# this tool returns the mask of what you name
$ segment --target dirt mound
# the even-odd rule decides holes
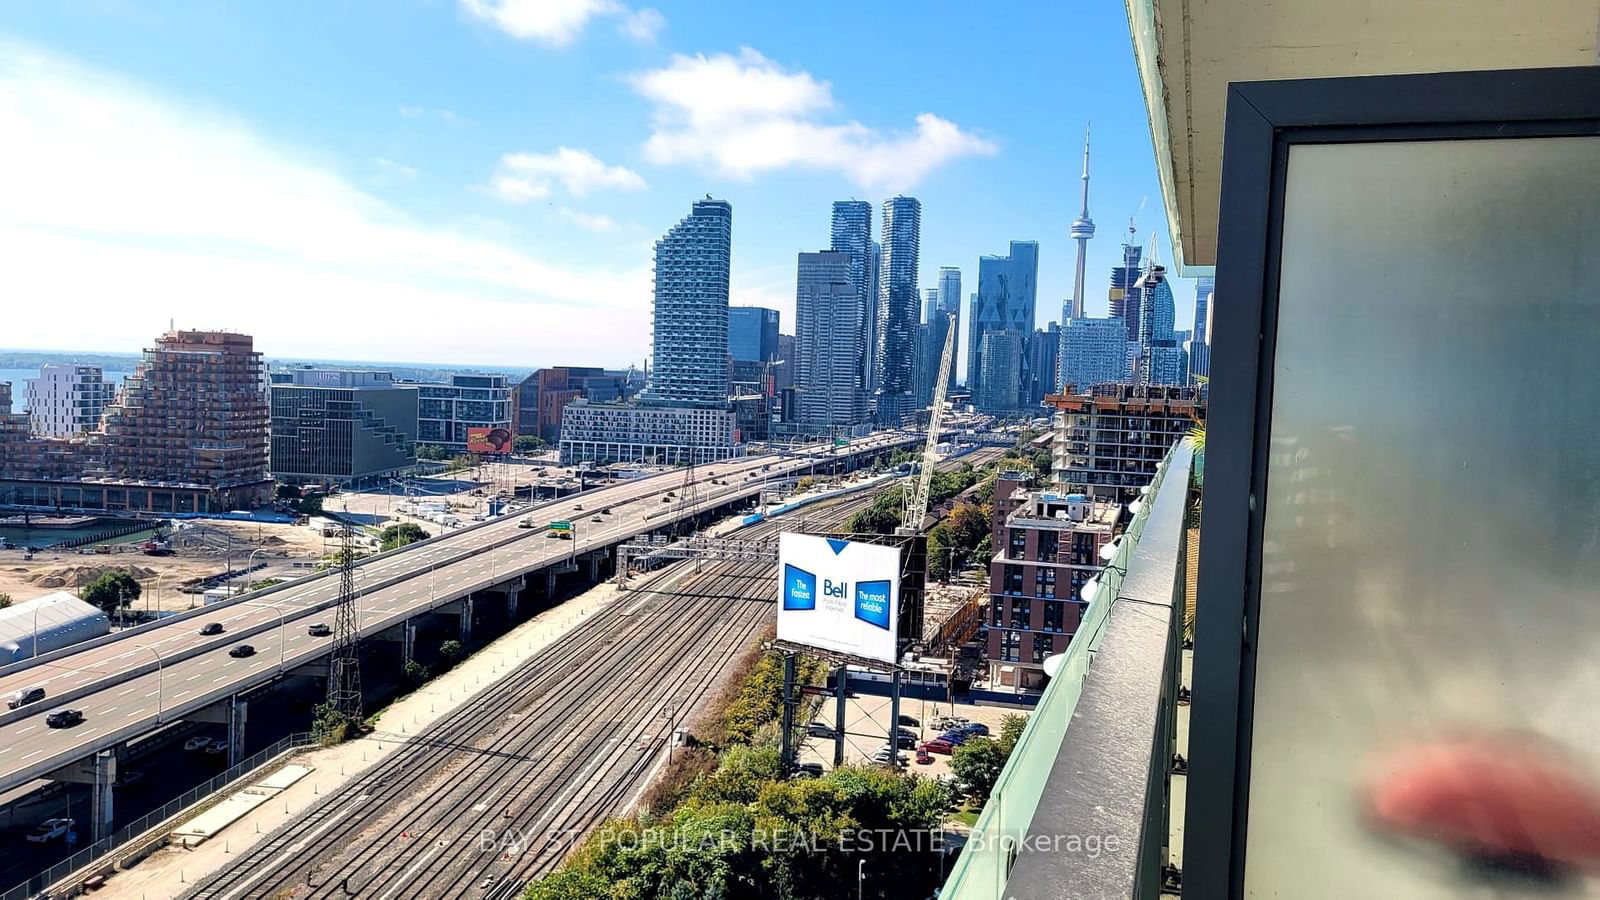
[[[136,580],[143,580],[155,577],[156,571],[150,568],[136,565],[128,566],[62,566],[40,571],[27,576],[25,580],[39,587],[84,586],[108,572],[123,570],[130,572]]]
[[[264,546],[279,546],[287,543],[283,538],[273,535],[267,535],[259,543]]]

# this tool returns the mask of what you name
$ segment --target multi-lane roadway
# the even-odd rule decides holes
[[[49,654],[37,665],[0,675],[0,696],[30,685],[44,685],[48,698],[15,711],[0,710],[0,792],[269,680],[325,654],[332,638],[311,636],[308,625],[330,621],[339,586],[337,576],[315,576],[235,601],[177,616],[53,658]],[[667,473],[614,485],[540,505],[530,512],[541,523],[566,518],[575,524],[575,541],[550,540],[541,529],[520,528],[520,515],[465,529],[362,562],[357,569],[358,615],[363,635],[371,635],[468,594],[663,526],[678,511],[678,498],[665,496],[683,487],[682,473]],[[767,455],[726,461],[697,469],[696,509],[709,509],[758,493],[765,481],[803,471],[815,464],[811,458]],[[48,728],[43,713],[65,703],[83,711],[86,721],[70,729]],[[854,441],[847,452],[855,453],[907,444],[914,437],[895,433]],[[235,659],[228,650],[244,642],[255,648],[255,655]],[[201,635],[200,626],[215,621],[225,629],[221,635]]]

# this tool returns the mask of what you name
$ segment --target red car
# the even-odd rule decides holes
[[[924,765],[931,764],[933,759],[929,752],[926,748],[919,748],[916,752],[916,763]]]
[[[942,739],[933,739],[922,744],[918,751],[924,751],[948,755],[952,753],[953,747],[949,742]]]

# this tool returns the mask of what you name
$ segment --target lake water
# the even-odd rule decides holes
[[[10,548],[31,547],[46,548],[78,538],[93,537],[114,529],[116,524],[75,528],[47,529],[0,525],[0,536]],[[153,529],[107,539],[105,544],[148,539],[151,533]]]

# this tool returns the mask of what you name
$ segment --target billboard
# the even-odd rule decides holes
[[[511,453],[513,437],[509,429],[501,427],[476,426],[467,428],[467,451],[471,453]]]
[[[784,532],[779,537],[779,605],[777,635],[778,640],[894,664],[896,660],[896,627],[899,601],[900,547]]]

